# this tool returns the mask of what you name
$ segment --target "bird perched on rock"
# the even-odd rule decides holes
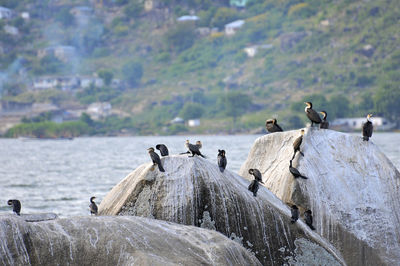
[[[297,206],[296,205],[292,205],[291,212],[291,222],[292,224],[296,222],[298,220],[299,216],[299,210]]]
[[[373,131],[373,125],[369,118],[371,118],[372,114],[368,114],[367,116],[367,120],[363,125],[362,129],[363,137],[363,141],[368,141],[369,139],[372,135]]]
[[[326,111],[322,111],[320,112],[323,116],[322,122],[320,124],[320,129],[328,129],[329,127],[329,123],[330,122],[326,121],[327,117],[327,115]]]
[[[266,127],[267,131],[271,133],[277,132],[281,132],[284,130],[277,124],[277,120],[274,118],[275,119],[270,119],[266,120]]]
[[[249,169],[249,174],[253,175],[257,181],[263,183],[262,179],[262,175],[260,171],[257,169]]]
[[[21,204],[19,200],[15,199],[11,199],[7,201],[7,204],[11,206],[11,204],[13,208],[13,212],[17,214],[19,217],[21,209]]]
[[[300,177],[304,179],[308,179],[307,177],[301,174],[300,173],[297,169],[292,166],[292,160],[290,160],[289,170],[292,175],[296,178]]]
[[[307,116],[311,122],[311,127],[312,127],[314,123],[319,124],[323,121],[321,119],[320,117],[316,111],[312,109],[312,103],[310,102],[305,102],[306,106],[305,111]]]
[[[161,163],[161,162],[160,158],[158,154],[154,152],[154,147],[153,149],[152,147],[148,149],[148,153],[149,153],[151,160],[152,158],[153,165],[156,165],[157,163],[160,172],[165,172],[165,171]]]
[[[297,137],[293,143],[294,153],[292,158],[293,160],[296,154],[296,152],[298,152],[303,156],[305,155],[300,151],[300,147],[302,143],[304,134],[304,131],[305,133],[304,129],[301,129],[301,134],[298,138]]]
[[[194,157],[194,155],[197,155],[202,157],[205,158],[205,156],[201,154],[199,147],[199,146],[191,144],[190,144],[189,140],[186,140],[185,147],[186,145],[186,147],[192,155],[193,156],[188,156],[190,157]],[[201,147],[201,143],[200,141],[200,145]]]
[[[94,201],[94,200],[96,197],[95,198],[94,196],[90,198],[90,204],[89,206],[91,215],[97,215],[98,213],[98,207]]]
[[[227,164],[227,160],[225,154],[225,150],[218,150],[218,155],[217,157],[219,169],[222,172],[224,172],[225,169]]]
[[[202,144],[201,141],[196,141],[196,144],[195,144],[200,150],[202,148]]]
[[[253,196],[255,197],[257,196],[257,192],[259,188],[259,182],[263,183],[261,174],[259,170],[257,169],[249,169],[249,174],[253,175],[255,179],[252,181],[248,187],[248,190],[252,192],[253,192]]]
[[[160,151],[161,156],[168,156],[169,154],[169,152],[167,146],[163,144],[157,144],[156,147],[156,149]]]
[[[305,215],[305,220],[306,224],[311,228],[309,229],[315,230],[315,227],[312,225],[313,223],[312,211],[311,210],[307,210],[306,212],[305,210],[304,217]]]

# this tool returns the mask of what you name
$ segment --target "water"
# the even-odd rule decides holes
[[[71,141],[67,140],[33,140],[25,141],[18,139],[0,139],[0,213],[10,212],[10,207],[5,204],[7,200],[13,198],[21,199],[23,213],[42,212],[54,212],[63,217],[89,214],[89,197],[94,195],[98,204],[108,191],[123,178],[141,164],[151,162],[146,149],[161,142],[167,145],[171,155],[186,151],[184,143],[187,138],[193,143],[197,140],[201,140],[203,144],[202,153],[206,155],[208,160],[216,163],[217,149],[225,149],[228,161],[227,169],[237,172],[242,164],[246,159],[249,151],[258,135],[246,135],[242,136],[186,136],[152,137],[78,138]],[[400,170],[400,133],[375,133],[372,139],[395,165]]]

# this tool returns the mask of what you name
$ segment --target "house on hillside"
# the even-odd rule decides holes
[[[229,36],[232,35],[233,35],[241,28],[242,28],[245,23],[245,21],[243,20],[239,20],[235,21],[225,25],[225,34]]]
[[[34,90],[38,90],[55,89],[55,88],[60,89],[64,91],[69,91],[80,87],[80,81],[78,77],[72,76],[43,76],[34,80],[33,84],[33,88]]]
[[[100,87],[104,86],[104,80],[98,77],[88,76],[80,76],[79,79],[79,83],[81,88],[87,88],[91,86],[92,84],[96,87]]]
[[[246,53],[248,57],[254,57],[257,53],[259,49],[269,49],[273,48],[273,45],[271,44],[267,44],[263,45],[254,45],[246,47],[243,49],[245,53]]]
[[[189,120],[188,121],[188,126],[191,127],[196,127],[200,126],[201,122],[200,124],[200,119],[191,119]]]
[[[86,111],[86,113],[90,115],[92,119],[97,120],[108,116],[111,115],[112,107],[110,103],[108,102],[96,102],[89,105]]]
[[[184,15],[186,16],[182,16],[177,19],[178,22],[188,22],[192,21],[194,22],[200,19],[198,18],[200,17],[196,16]]]
[[[356,118],[342,118],[336,119],[331,122],[331,128],[334,129],[345,131],[350,131],[361,130],[361,129],[363,125],[366,121],[366,117],[358,117]],[[396,126],[396,124],[391,122],[386,119],[382,117],[373,117],[372,116],[371,121],[373,123],[374,129],[379,130],[384,130],[382,131],[394,129]]]
[[[246,5],[248,1],[246,0],[230,0],[229,2],[230,6],[244,8]]]
[[[29,20],[30,18],[30,13],[28,12],[21,12],[20,15],[24,20]]]
[[[71,46],[67,46],[62,45],[58,46],[52,46],[42,49],[38,50],[37,55],[40,59],[46,56],[53,56],[64,62],[68,62],[69,61],[76,56],[77,52],[75,47]]]
[[[18,28],[15,27],[10,25],[5,25],[3,29],[4,29],[5,32],[11,35],[15,36],[19,34],[19,32]]]
[[[0,19],[9,19],[11,18],[13,13],[12,10],[4,7],[0,6]]]

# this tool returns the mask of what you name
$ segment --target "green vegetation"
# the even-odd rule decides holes
[[[0,70],[11,78],[4,84],[2,94],[7,100],[61,103],[76,102],[85,105],[99,101],[110,101],[114,108],[129,116],[128,118],[110,118],[89,126],[92,131],[108,134],[114,125],[116,131],[126,129],[142,134],[174,134],[186,131],[203,133],[218,132],[222,129],[232,131],[262,127],[266,119],[276,115],[285,129],[301,127],[306,121],[303,115],[304,101],[312,101],[316,109],[328,111],[328,120],[341,117],[364,116],[368,113],[384,116],[400,124],[399,100],[400,82],[400,51],[398,47],[398,16],[400,8],[396,0],[356,1],[341,0],[335,2],[311,0],[306,2],[289,0],[250,0],[244,9],[231,8],[227,0],[165,0],[155,3],[156,9],[148,12],[144,8],[143,1],[131,0],[104,1],[84,22],[70,12],[72,7],[89,5],[88,1],[76,0],[71,3],[60,1],[56,4],[46,1],[18,1],[0,0],[0,5],[20,11],[30,11],[31,17],[29,23],[20,18],[0,22],[0,45],[6,52],[0,58]],[[102,88],[90,87],[73,94],[56,93],[28,92],[29,80],[41,75],[91,75],[96,72],[105,84]],[[65,62],[54,56],[37,57],[37,50],[55,44],[76,46],[79,59]],[[169,121],[179,115],[187,119],[201,117],[203,126],[190,130],[183,125],[170,125]],[[244,19],[246,24],[233,35],[225,36],[224,25],[238,19]],[[16,26],[23,34],[12,36],[4,31],[5,24]],[[178,22],[177,17],[193,13],[201,19],[196,21]],[[243,50],[250,46],[258,47],[254,57],[249,57]],[[122,80],[121,88],[113,88],[112,78]],[[19,68],[28,77],[20,79]]]

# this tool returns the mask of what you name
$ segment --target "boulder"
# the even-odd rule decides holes
[[[187,225],[192,225],[216,230],[239,242],[246,248],[252,251],[263,265],[282,265],[286,263],[301,262],[308,262],[312,264],[316,261],[336,265],[342,264],[341,255],[329,244],[318,235],[313,232],[301,221],[291,225],[290,210],[278,198],[265,188],[261,187],[256,198],[247,188],[250,182],[228,170],[221,173],[216,164],[202,158],[175,155],[161,158],[165,173],[160,172],[150,164],[141,165],[118,184],[106,195],[99,206],[99,215],[134,215],[169,221]]]
[[[374,136],[367,142],[362,140],[362,136],[355,136],[330,130],[313,129],[307,128],[301,147],[304,157],[298,153],[293,161],[293,166],[309,179],[294,179],[289,170],[289,162],[293,154],[293,142],[300,134],[300,130],[275,133],[262,136],[255,141],[246,161],[238,172],[250,181],[251,177],[246,170],[250,168],[256,168],[261,171],[266,187],[285,203],[298,205],[302,211],[311,208],[314,218],[314,225],[319,234],[330,241],[342,253],[347,265],[400,265],[400,173],[373,142]]]
[[[138,217],[79,217],[60,219],[43,222],[26,222],[21,218],[14,215],[0,216],[0,265],[138,265],[260,265],[255,256],[236,243],[217,232],[209,230]]]

